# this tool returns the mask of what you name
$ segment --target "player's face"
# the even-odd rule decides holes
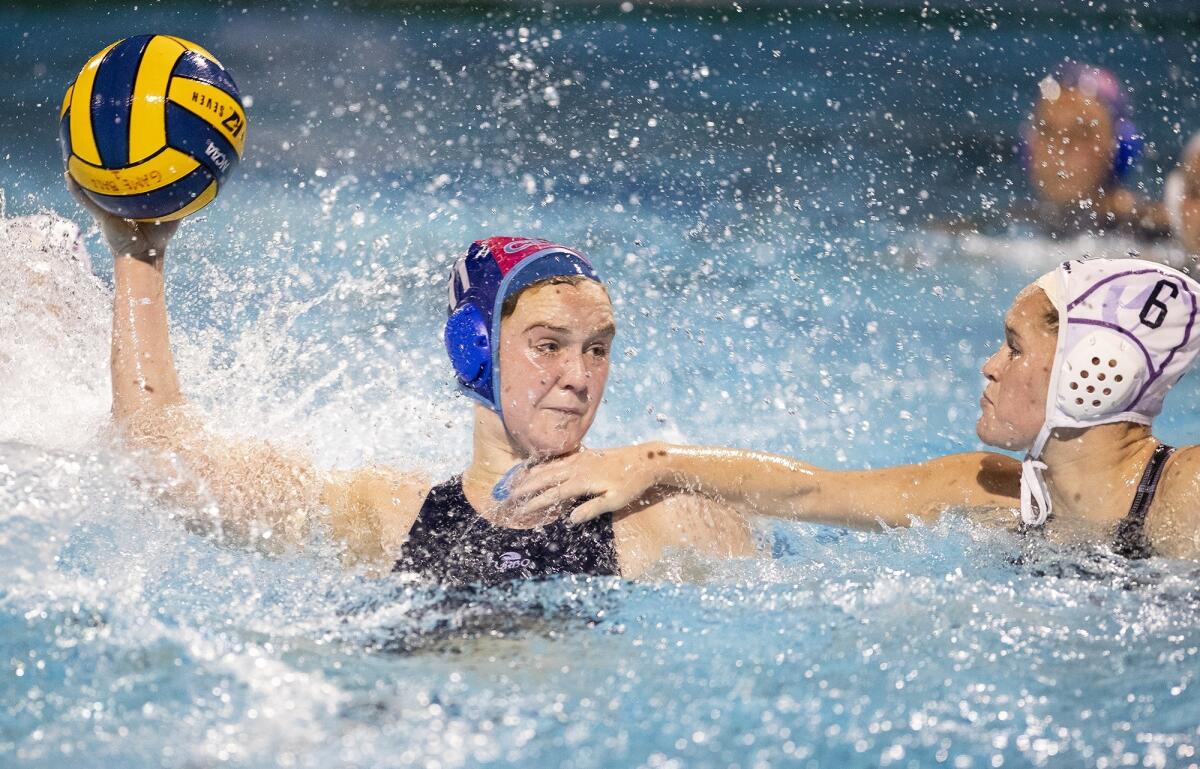
[[[1041,97],[1036,104],[1028,139],[1030,180],[1036,193],[1043,200],[1064,205],[1093,199],[1108,182],[1117,149],[1113,119],[1107,108],[1095,98],[1075,89],[1055,86],[1050,94],[1056,98]]]
[[[534,287],[521,294],[512,315],[502,320],[499,350],[500,396],[506,429],[523,451],[534,457],[555,456],[577,450],[591,425],[603,394],[609,371],[609,355],[615,328],[611,302],[602,287],[591,280],[576,284],[548,284]]]
[[[984,443],[1003,449],[1023,450],[1031,447],[1045,421],[1046,404],[1057,343],[1057,329],[1049,323],[1055,311],[1044,291],[1031,285],[1019,294],[1005,318],[1005,338],[999,349],[985,364],[982,370],[987,382],[980,404],[981,412],[977,425],[977,434]]]

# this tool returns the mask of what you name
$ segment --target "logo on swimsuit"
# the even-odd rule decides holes
[[[500,555],[499,562],[497,566],[497,571],[510,571],[522,568],[532,568],[534,564],[531,560],[525,558],[519,553],[510,551]]]

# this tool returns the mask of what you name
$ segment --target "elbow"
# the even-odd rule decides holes
[[[187,436],[202,433],[202,427],[195,417],[179,407],[145,406],[138,408],[119,408],[115,403],[112,414],[112,426],[120,440],[129,448],[143,450],[180,451],[187,442]]]

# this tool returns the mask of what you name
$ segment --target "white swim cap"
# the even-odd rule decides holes
[[[1046,465],[1039,460],[1054,428],[1085,428],[1107,423],[1130,422],[1149,425],[1160,412],[1165,395],[1193,363],[1200,350],[1200,330],[1197,325],[1200,284],[1173,268],[1139,259],[1088,259],[1068,261],[1036,281],[1058,311],[1059,323],[1056,353],[1047,397],[1045,422],[1022,465],[1021,518],[1029,525],[1042,525],[1051,511],[1050,496],[1043,475]]]

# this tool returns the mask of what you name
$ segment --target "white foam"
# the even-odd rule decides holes
[[[7,218],[0,206],[0,272],[6,284],[0,294],[0,441],[28,442],[47,448],[75,449],[85,443],[106,420],[111,403],[108,367],[108,341],[110,326],[110,294],[93,274],[79,228],[72,222],[49,213]]]
[[[279,441],[311,454],[321,463],[354,466],[378,460],[438,473],[451,470],[466,443],[470,408],[458,399],[439,398],[434,386],[441,365],[423,350],[397,350],[392,360],[380,359],[379,350],[356,350],[314,377],[309,359],[329,343],[297,334],[294,325],[309,310],[326,302],[367,303],[378,286],[342,287],[298,302],[260,294],[240,276],[215,271],[211,278],[220,289],[212,304],[222,313],[239,313],[245,306],[258,310],[258,317],[226,336],[206,330],[187,334],[172,315],[172,343],[185,395],[209,412],[210,429]],[[0,272],[8,283],[0,296],[0,442],[28,443],[49,450],[80,450],[108,424],[111,407],[109,345],[112,293],[94,274],[79,226],[52,213],[6,218],[0,202]],[[189,250],[190,239],[182,232],[172,257],[179,260],[200,258]],[[299,386],[294,391],[279,384],[290,377]],[[196,299],[196,289],[182,295],[187,302]]]

